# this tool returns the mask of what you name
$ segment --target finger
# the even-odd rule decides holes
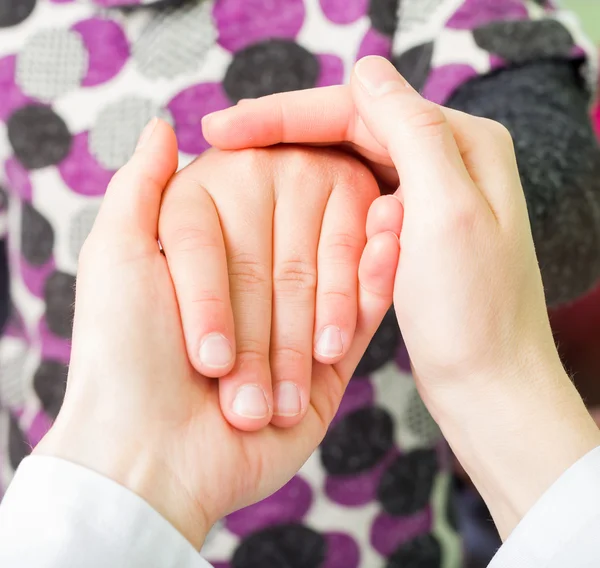
[[[365,226],[369,207],[379,194],[378,187],[372,177],[364,170],[355,166],[349,173],[338,175],[336,184],[327,204],[322,226],[318,252],[318,279],[314,344],[314,358],[323,363],[332,364],[341,360],[348,351],[353,341],[356,326],[358,294],[358,270],[360,259],[366,243]]]
[[[154,247],[157,251],[158,223],[162,194],[169,180],[177,169],[178,161],[177,141],[172,129],[166,122],[154,118],[143,131],[137,148],[130,161],[116,173],[108,187],[92,233],[102,232],[105,237],[118,238],[125,236],[134,236],[137,245]]]
[[[171,182],[164,196],[159,224],[159,235],[178,300],[189,359],[195,368],[202,374],[209,377],[222,377],[232,370],[235,357],[235,332],[229,292],[229,282],[226,251],[218,215],[211,197],[203,187],[192,181],[184,169]]]
[[[346,86],[335,86],[294,92],[280,93],[249,101],[237,106],[205,116],[202,123],[203,133],[211,145],[223,149],[237,149],[255,147],[264,147],[284,143],[288,143],[332,145],[346,142],[354,144],[360,153],[371,159],[381,159],[383,163],[389,163],[386,152],[373,138],[362,122],[358,118],[350,89]]]
[[[397,235],[392,232],[385,232],[376,235],[368,241],[362,256],[359,269],[359,291],[357,324],[354,341],[345,358],[335,366],[337,371],[340,376],[349,378],[354,371],[385,315],[392,304],[395,275],[397,270],[400,252],[400,244]],[[402,220],[400,216],[397,221],[401,226]]]
[[[272,230],[274,203],[272,190],[256,178],[233,172],[227,182],[246,188],[237,201],[231,201],[231,193],[207,180],[204,185],[211,195],[219,213],[228,259],[229,289],[234,318],[237,352],[233,371],[219,381],[220,402],[224,416],[234,426],[243,430],[257,430],[267,425],[272,418],[273,401],[269,360],[270,346],[272,294]],[[253,168],[265,168],[260,164],[253,164]],[[210,179],[210,171],[205,176]],[[211,167],[216,165],[212,160]]]
[[[369,210],[366,226],[367,239],[370,239],[379,233],[390,232],[399,237],[402,225],[404,210],[401,202],[396,196],[390,195],[386,195],[378,198],[373,202]]]
[[[274,415],[272,423],[281,427],[289,427],[299,422],[306,412],[310,398],[310,384],[313,350],[312,338],[314,329],[317,276],[317,254],[320,231],[329,193],[321,190],[316,180],[311,180],[310,175],[304,172],[295,179],[285,174],[286,186],[276,202],[273,229],[275,237],[273,245],[273,306],[271,340],[271,370],[274,398]],[[282,164],[285,169],[289,164],[284,153]]]
[[[451,208],[457,200],[461,201],[481,199],[481,195],[469,176],[447,117],[440,107],[426,100],[403,79],[390,62],[380,57],[366,57],[357,63],[352,79],[352,90],[357,110],[372,135],[388,152],[399,174],[403,190],[404,201],[420,202],[425,207]]]

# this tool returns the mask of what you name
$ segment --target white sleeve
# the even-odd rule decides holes
[[[581,459],[562,475],[549,490],[545,493],[523,519],[497,553],[488,568],[598,568],[600,564],[600,448],[596,448]]]
[[[74,464],[52,457],[30,456],[22,462],[0,506],[0,567],[5,568],[130,568],[134,567],[155,568],[209,568],[208,564],[182,535],[145,501],[131,491],[96,473]]]

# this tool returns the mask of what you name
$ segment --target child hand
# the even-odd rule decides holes
[[[302,422],[296,428],[282,429],[270,425],[259,432],[247,433],[234,428],[226,421],[220,408],[218,382],[201,375],[192,366],[187,355],[178,301],[169,267],[157,244],[160,204],[164,189],[178,164],[174,132],[163,122],[157,122],[131,160],[112,180],[95,224],[81,254],[77,284],[72,356],[65,400],[55,424],[33,453],[54,456],[79,464],[107,476],[143,497],[199,549],[211,525],[228,513],[271,494],[291,478],[319,444],[336,411],[353,370],[391,301],[393,275],[398,253],[398,238],[388,233],[371,238],[361,262],[354,341],[345,351],[345,358],[333,365],[313,362],[311,387]],[[240,282],[232,278],[234,313],[244,308],[240,328],[251,334],[252,323],[262,330],[269,326],[257,318],[271,317],[270,302],[257,275],[271,279],[271,270],[260,272],[258,263],[235,264],[235,260],[261,258],[270,268],[270,249],[262,254],[264,241],[271,233],[272,223],[259,223],[259,210],[230,208],[231,187],[220,186],[214,198],[222,215],[224,240],[216,211],[203,187],[192,185],[189,210],[199,215],[201,240],[191,242],[203,246],[193,257],[184,255],[178,260],[198,263],[192,267],[200,288],[216,295],[200,296],[197,315],[212,304],[221,305],[218,276],[228,280],[223,240],[243,256],[232,256]],[[175,178],[164,203],[166,216],[177,203],[170,202],[195,179],[212,188],[214,179],[240,183],[250,197],[243,204],[256,207],[263,184],[245,177],[249,169],[216,153]],[[255,343],[241,335],[238,346],[268,347],[268,337],[258,336]],[[304,194],[314,198],[314,175],[307,171]],[[231,177],[222,178],[210,168],[228,164]],[[341,181],[344,165],[339,163],[330,170],[341,177],[323,179]],[[290,298],[303,293],[293,279]],[[239,361],[252,367],[254,360],[242,355]],[[165,240],[168,259],[175,241]],[[302,207],[306,204],[282,199],[282,203]],[[290,240],[280,243],[302,252]],[[181,217],[182,228],[194,219]],[[262,214],[269,219],[275,205]],[[273,193],[264,198],[273,203]]]
[[[358,267],[366,242],[365,226],[368,208],[379,193],[374,177],[360,162],[339,152],[295,147],[230,152],[209,151],[175,176],[164,195],[158,230],[181,309],[182,318],[190,359],[201,373],[203,368],[196,349],[218,332],[227,338],[235,320],[236,363],[231,373],[220,380],[220,398],[223,411],[230,424],[245,430],[256,430],[271,422],[279,426],[297,425],[310,405],[312,357],[324,364],[340,363],[350,353],[357,353],[353,345],[360,317]],[[218,328],[219,317],[230,304],[233,312],[228,312],[226,328]],[[387,228],[399,235],[401,219]],[[359,325],[358,346],[366,342]]]

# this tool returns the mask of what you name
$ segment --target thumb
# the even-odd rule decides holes
[[[443,110],[437,105],[426,100],[406,82],[389,61],[381,57],[369,56],[359,61],[355,67],[351,83],[353,97],[358,114],[376,141],[387,150],[399,174],[404,200],[421,200],[430,205],[450,203],[457,198],[457,191],[476,191],[463,161],[451,127]]]
[[[133,236],[137,239],[144,238],[152,239],[155,245],[158,238],[158,224],[162,195],[170,179],[178,168],[178,153],[176,136],[170,125],[154,117],[142,131],[134,156],[115,174],[108,187],[92,232],[117,237],[124,235]]]

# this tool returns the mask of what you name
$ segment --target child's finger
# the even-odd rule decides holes
[[[340,178],[329,199],[323,220],[318,252],[318,282],[316,300],[316,314],[314,332],[314,356],[316,360],[328,364],[338,363],[347,353],[353,342],[356,327],[358,304],[358,270],[360,261],[366,242],[365,227],[369,206],[379,194],[378,188],[372,177],[358,174],[344,180]]]
[[[364,250],[359,267],[359,288],[357,325],[353,343],[347,355],[336,367],[340,376],[349,378],[358,364],[372,338],[392,303],[395,276],[398,265],[400,250],[399,240],[396,234],[389,232],[385,232],[376,235],[369,240]]]
[[[162,194],[169,180],[176,171],[178,163],[177,141],[172,128],[164,121],[154,118],[146,127],[141,136],[136,151],[128,163],[116,173],[110,183],[94,226],[93,233],[100,231],[105,235],[111,235],[111,241],[118,239],[120,235],[134,236],[140,243],[143,236],[145,243],[157,248],[158,223]]]
[[[176,177],[170,185],[164,196],[159,225],[159,233],[178,301],[190,361],[199,372],[208,377],[222,377],[231,371],[235,361],[235,338],[234,321],[229,294],[229,283],[226,251],[218,215],[211,197],[204,188]]]
[[[378,198],[373,202],[369,210],[366,227],[367,239],[371,239],[375,235],[386,232],[394,233],[398,238],[400,235],[404,213],[403,205],[397,197],[393,195],[386,195]]]

